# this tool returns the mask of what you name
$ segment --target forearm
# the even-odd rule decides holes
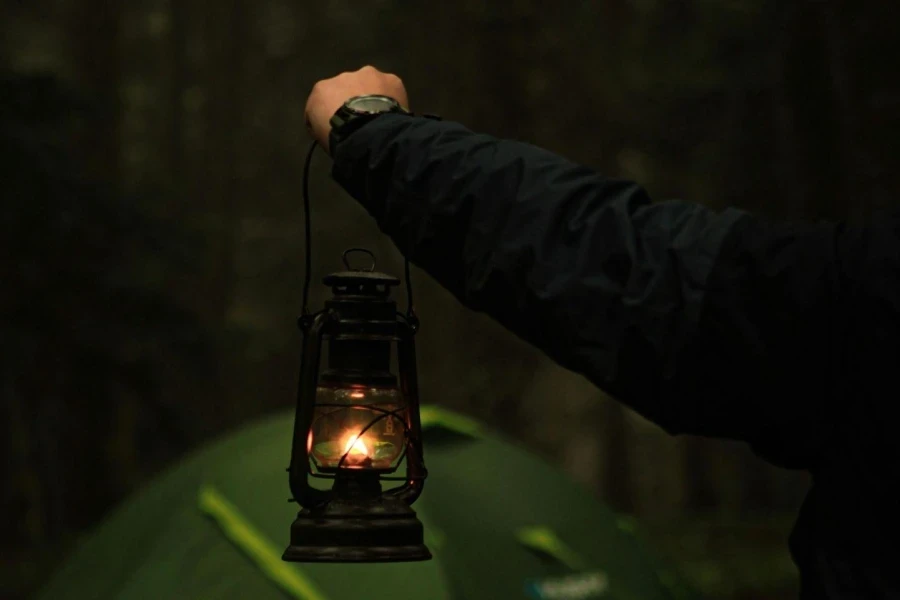
[[[798,398],[823,392],[828,378],[817,371],[828,350],[829,333],[818,325],[832,314],[837,288],[832,279],[831,227],[774,228],[733,208],[717,213],[693,203],[653,203],[635,183],[611,179],[537,147],[472,133],[459,125],[389,115],[375,120],[335,149],[334,177],[371,212],[400,249],[470,308],[485,312],[567,368],[580,373],[666,430],[770,443],[766,436],[789,436],[806,425],[799,399],[786,408],[778,397],[765,397],[774,388]]]
[[[710,265],[683,260],[697,256],[715,256],[719,235],[738,214],[718,216],[696,205],[672,203],[654,206],[639,185],[606,177],[534,146],[477,135],[456,124],[392,117],[373,122],[336,150],[334,178],[369,210],[400,249],[469,307],[486,313],[566,367],[581,373],[663,426],[678,430],[677,415],[659,401],[661,381],[673,361],[683,335],[699,317],[701,298],[691,291],[702,284]]]

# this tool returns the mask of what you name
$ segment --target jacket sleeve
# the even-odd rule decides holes
[[[333,178],[364,206],[405,255],[455,295],[466,307],[484,312],[570,370],[583,374],[600,388],[670,432],[746,440],[768,459],[784,466],[809,467],[833,425],[831,405],[841,347],[839,318],[845,285],[836,258],[841,226],[825,224],[775,226],[735,209],[715,212],[694,203],[655,202],[635,183],[607,177],[534,146],[474,133],[456,123],[386,114],[363,127],[334,148]]]

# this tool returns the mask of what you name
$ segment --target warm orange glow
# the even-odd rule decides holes
[[[363,440],[357,436],[351,434],[347,440],[344,447],[344,453],[347,454],[347,461],[351,460],[358,461],[366,458],[370,455],[368,449]]]
[[[349,397],[356,399],[360,399],[365,397],[365,393],[358,391],[356,392],[352,392]]]

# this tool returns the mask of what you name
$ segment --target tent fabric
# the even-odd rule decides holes
[[[422,407],[426,462],[430,473],[423,495],[414,506],[426,529],[426,540],[435,560],[413,563],[363,564],[301,564],[280,562],[298,506],[288,502],[287,472],[294,413],[273,415],[209,444],[160,475],[113,512],[74,552],[50,580],[37,598],[106,599],[178,598],[286,600],[479,600],[589,600],[593,598],[659,600],[691,597],[627,529],[620,518],[558,469],[487,430],[482,424],[442,408]]]
[[[201,510],[216,520],[230,540],[244,550],[257,566],[262,571],[274,582],[284,589],[289,595],[300,600],[326,600],[326,596],[308,579],[302,571],[295,569],[281,559],[281,554],[273,543],[244,518],[240,511],[211,486],[205,486],[201,489],[198,500]]]

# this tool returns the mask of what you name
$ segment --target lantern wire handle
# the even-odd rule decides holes
[[[405,257],[405,276],[407,292],[407,320],[414,334],[419,329],[419,321],[414,311],[413,294],[410,271],[410,263],[409,259]]]
[[[305,271],[301,317],[305,322],[309,317],[308,300],[311,275],[311,223],[309,193],[309,172],[312,159],[315,150],[318,145],[317,141],[313,141],[306,157],[304,166],[302,187],[303,191],[305,231]],[[419,329],[419,321],[414,310],[413,293],[411,281],[410,262],[406,254],[404,258],[405,280],[407,291],[407,304],[406,319],[414,334]]]
[[[308,152],[305,162],[303,176],[303,192],[304,208],[305,230],[305,278],[303,291],[302,318],[308,318],[309,314],[308,303],[308,298],[311,274],[311,230],[310,207],[308,184],[309,182],[309,169],[313,155],[318,143],[314,140]]]
[[[343,262],[348,271],[362,271],[373,272],[376,267],[376,259],[374,253],[367,249],[363,248],[350,248],[345,250],[342,256]],[[366,254],[371,258],[371,265],[367,268],[356,269],[352,267],[347,255],[354,252],[358,252]]]

